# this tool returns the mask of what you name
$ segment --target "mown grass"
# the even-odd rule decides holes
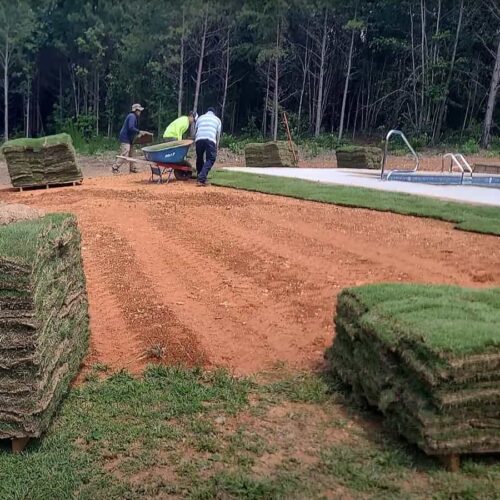
[[[42,218],[18,222],[14,224],[9,224],[0,227],[0,256],[11,259],[18,262],[30,262],[34,257],[38,237],[44,229],[54,223],[55,224],[59,223],[64,219],[71,216],[68,214],[59,213],[61,214],[51,214],[47,215]]]
[[[500,236],[500,208],[464,204],[405,194],[387,192],[363,188],[322,184],[303,180],[222,170],[214,173],[212,181],[214,185],[289,197],[294,198],[349,207],[364,208],[373,210],[435,219],[454,223],[457,229],[467,231]]]
[[[5,142],[2,146],[2,152],[11,148],[22,148],[38,150],[42,149],[45,146],[50,146],[63,144],[67,144],[71,143],[71,136],[65,133],[61,133],[63,134],[58,134],[40,138],[23,138],[15,139]]]
[[[35,499],[82,498],[97,499],[171,497],[203,499],[222,498],[264,499],[344,497],[387,498],[494,498],[500,487],[500,465],[497,460],[475,458],[465,461],[462,473],[446,474],[435,461],[394,437],[350,407],[325,379],[317,375],[281,373],[269,383],[234,378],[222,371],[209,372],[160,367],[150,367],[141,378],[133,378],[125,373],[117,373],[102,381],[98,377],[106,368],[98,365],[84,385],[72,391],[45,438],[31,445],[24,454],[15,456],[0,450],[0,499],[7,500],[24,498]]]
[[[445,352],[457,355],[467,355],[486,352],[489,348],[500,349],[500,288],[476,290],[453,286],[422,285],[416,284],[376,284],[346,290],[342,293],[349,297],[354,296],[368,311],[359,321],[370,330],[376,332],[385,342],[395,345],[405,336],[416,342],[423,341],[429,348],[439,352]]]

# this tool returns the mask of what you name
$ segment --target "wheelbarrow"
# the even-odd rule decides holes
[[[175,141],[142,148],[146,161],[150,165],[151,171],[151,182],[154,182],[156,177],[158,183],[164,183],[164,177],[167,176],[166,183],[171,180],[172,174],[177,180],[186,181],[192,177],[192,168],[190,164],[185,158],[193,142],[192,140],[185,140],[181,141]]]

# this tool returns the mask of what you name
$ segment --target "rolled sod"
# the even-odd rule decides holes
[[[344,146],[346,147],[341,147],[336,150],[337,164],[338,168],[347,168],[370,169],[379,169],[381,166],[383,152],[380,148],[373,147],[351,146]]]
[[[76,162],[75,152],[72,143],[71,137],[67,134],[61,134],[35,139],[27,138],[8,141],[1,147],[5,158],[13,187],[22,187],[57,184],[63,184],[69,182],[80,182],[82,178],[82,173]]]
[[[373,285],[345,290],[340,294],[337,307],[335,340],[327,355],[334,373],[360,397],[380,410],[394,429],[429,454],[443,455],[500,451],[500,289],[473,290],[447,286],[401,285]]]
[[[80,248],[80,234],[73,216],[59,214],[28,221],[19,222],[0,227],[0,340],[0,439],[9,438],[38,437],[44,432],[76,373],[87,350],[89,337],[87,300]]]
[[[297,167],[297,162],[292,151],[297,151],[296,146],[286,141],[275,141],[277,142],[259,143],[250,143],[245,148],[245,161],[247,167],[260,168],[269,167],[267,168],[278,167]]]

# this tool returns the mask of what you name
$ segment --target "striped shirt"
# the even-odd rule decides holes
[[[200,116],[196,122],[196,132],[195,141],[208,140],[218,145],[221,133],[221,127],[222,129],[221,120],[212,112],[210,111],[205,114]]]

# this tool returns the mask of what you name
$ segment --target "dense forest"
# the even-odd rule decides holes
[[[4,136],[35,136],[74,127],[84,134],[114,136],[131,104],[138,101],[146,107],[141,126],[159,132],[179,114],[216,105],[226,132],[276,137],[281,126],[281,111],[286,111],[295,134],[317,136],[325,132],[339,138],[380,133],[391,127],[400,127],[431,145],[450,135],[473,137],[487,146],[498,132],[499,108],[496,100],[500,85],[500,0],[266,0],[227,1],[118,0],[0,0],[0,61]]]

